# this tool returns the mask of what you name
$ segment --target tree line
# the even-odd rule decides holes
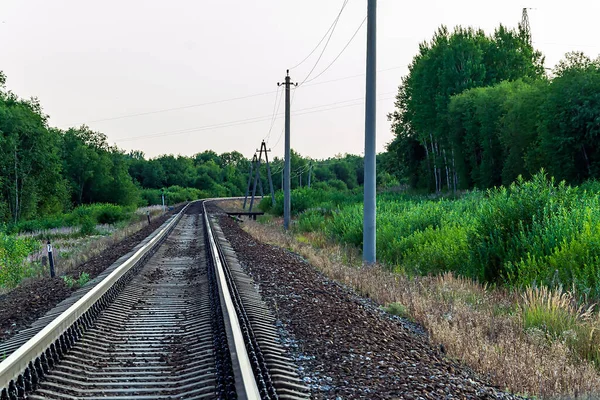
[[[542,55],[532,47],[529,35],[521,26],[512,30],[501,26],[490,36],[479,30],[458,27],[452,32],[442,26],[430,41],[422,43],[409,68],[409,74],[402,80],[396,100],[396,110],[389,116],[396,137],[387,147],[385,167],[400,180],[413,187],[439,192],[510,185],[519,175],[529,179],[543,168],[558,179],[575,184],[600,176],[600,154],[597,143],[597,136],[600,129],[600,59],[592,60],[581,53],[570,53],[557,65],[549,76],[544,72]]]
[[[23,99],[5,88],[6,77],[0,70],[0,223],[14,223],[63,213],[81,205],[96,203],[108,203],[132,207],[160,203],[162,191],[166,191],[170,203],[198,198],[211,197],[243,196],[247,188],[250,160],[237,151],[218,154],[208,149],[192,156],[164,155],[149,159],[140,151],[126,152],[114,145],[110,145],[105,134],[95,131],[84,125],[63,130],[51,127],[39,101],[35,98]],[[292,188],[308,185],[309,173],[312,185],[328,185],[340,189],[352,189],[362,184],[362,157],[348,155],[338,156],[325,160],[313,160],[292,152]],[[283,160],[276,158],[271,163],[274,188],[280,191]],[[265,192],[269,186],[263,159],[261,178]]]

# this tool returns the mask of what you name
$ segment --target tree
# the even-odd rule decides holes
[[[505,80],[513,80],[521,78],[539,78],[543,71],[541,54],[532,48],[523,30],[514,31],[501,26],[490,36],[485,36],[484,31],[458,27],[451,33],[443,25],[434,35],[431,41],[422,43],[409,68],[409,74],[403,78],[396,100],[396,111],[389,115],[394,130],[398,139],[392,147],[398,156],[404,157],[397,162],[412,165],[405,171],[418,174],[418,177],[406,177],[410,182],[417,183],[439,192],[444,186],[450,189],[456,189],[458,178],[456,146],[452,146],[449,133],[452,120],[449,111],[451,97],[471,88],[490,86]],[[401,143],[408,144],[407,150],[399,151],[397,146]],[[498,146],[492,143],[487,155],[493,153]],[[454,142],[464,140],[455,136],[458,131],[454,130]],[[415,160],[421,165],[416,167]],[[421,159],[423,152],[426,158]],[[417,141],[420,146],[414,146]]]
[[[551,82],[545,99],[540,112],[540,124],[539,128],[541,153],[545,156],[544,161],[550,174],[560,180],[564,179],[571,183],[579,183],[591,177],[596,178],[600,176],[600,154],[598,142],[600,131],[600,62],[590,60],[578,53],[572,53],[556,68],[557,77]]]

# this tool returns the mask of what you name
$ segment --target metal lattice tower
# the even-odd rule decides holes
[[[521,30],[522,28],[524,35],[525,33],[528,39],[530,45],[531,43],[532,45],[532,41],[530,24],[527,10],[529,9],[527,8],[523,8],[522,13]]]

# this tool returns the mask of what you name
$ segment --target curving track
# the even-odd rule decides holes
[[[156,252],[144,262],[134,267],[117,282],[110,299],[102,298],[96,312],[68,329],[50,348],[33,359],[19,377],[1,391],[0,398],[64,399],[303,399],[309,396],[295,373],[295,368],[278,345],[272,317],[257,293],[250,278],[242,272],[237,260],[220,231],[204,214],[204,204],[198,201],[187,208],[162,242],[148,252]],[[28,353],[19,349],[7,361],[13,362],[18,355]],[[7,374],[9,370],[2,362],[0,366],[0,374]],[[45,332],[41,332],[23,346],[29,346]]]

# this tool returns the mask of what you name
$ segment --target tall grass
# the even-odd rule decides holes
[[[468,193],[457,199],[431,199],[403,194],[386,194],[378,197],[377,228],[377,255],[379,260],[392,267],[416,274],[426,274],[450,271],[484,282],[520,287],[543,285],[553,288],[569,287],[585,299],[600,298],[600,184],[591,182],[579,188],[556,182],[542,171],[528,181],[520,179],[508,187],[502,187],[483,192],[477,191]],[[333,239],[362,247],[362,206],[359,193],[352,195],[323,191],[315,193],[306,191],[296,193],[296,204],[301,212],[297,220],[297,228],[306,231],[326,231]]]

